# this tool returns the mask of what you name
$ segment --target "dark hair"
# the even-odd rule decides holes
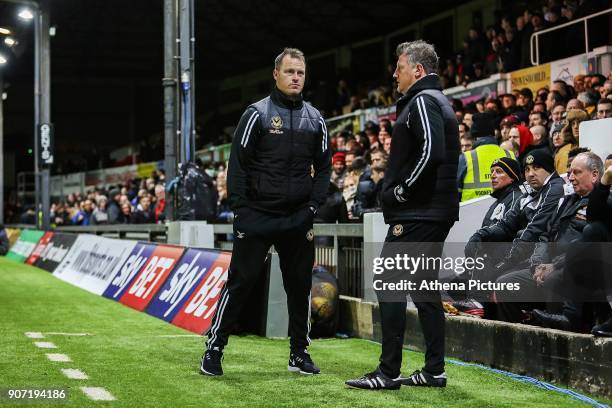
[[[597,103],[597,105],[602,104],[612,104],[612,100],[605,98],[601,98]]]
[[[568,153],[568,158],[573,158],[577,156],[577,155],[581,153],[589,152],[591,151],[589,148],[585,147],[578,147],[571,149]]]
[[[474,142],[475,140],[474,136],[473,136],[469,133],[467,133],[460,137],[460,138],[468,140]]]
[[[386,160],[388,159],[388,155],[386,151],[383,149],[379,147],[377,147],[370,152],[370,156],[374,155],[375,154],[382,154]]]
[[[454,111],[463,110],[464,106],[461,100],[456,98],[453,98],[451,102],[452,107]]]
[[[385,166],[378,165],[376,166],[371,167],[372,172],[378,173],[385,172],[386,168]]]
[[[370,147],[370,143],[369,139],[364,131],[360,132],[356,135],[356,141],[367,151]]]
[[[550,92],[548,96],[551,96],[552,94],[552,98],[554,102],[554,106],[561,104],[565,105],[565,98],[559,92],[554,90]],[[564,84],[566,83],[564,82],[563,82]]]
[[[568,97],[569,95],[568,85],[564,80],[556,79],[558,80],[554,80],[553,83],[561,85],[561,87],[566,95],[563,97]]]
[[[351,171],[358,170],[356,171],[362,170],[366,168],[367,164],[364,158],[360,156],[358,156],[353,159],[350,168]]]
[[[547,113],[539,111],[533,111],[528,115],[539,115],[540,117],[545,123],[548,122],[548,117]]]
[[[383,129],[390,135],[392,134],[392,129],[393,129],[391,124],[389,123],[381,123],[381,124],[380,128]]]

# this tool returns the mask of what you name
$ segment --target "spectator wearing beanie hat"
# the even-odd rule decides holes
[[[524,156],[523,164],[523,168],[526,169],[528,165],[531,165],[543,168],[546,172],[551,173],[555,173],[556,170],[554,162],[553,157],[545,151],[541,149],[536,149]]]
[[[510,137],[509,133],[512,128],[520,124],[519,120],[516,116],[511,114],[503,118],[500,124],[501,142],[508,140]]]
[[[520,202],[520,197],[525,193],[520,189],[521,177],[521,172],[519,163],[515,160],[507,157],[503,157],[494,161],[491,165],[491,179],[492,191],[491,196],[496,199],[489,209],[484,218],[482,223],[482,227],[490,225],[503,218],[506,212],[511,209]]]
[[[461,193],[461,201],[465,201],[471,199],[488,195],[493,191],[489,180],[490,165],[497,159],[505,157],[515,158],[513,153],[506,151],[498,146],[496,139],[494,135],[497,127],[497,116],[489,111],[484,113],[478,113],[473,115],[473,124],[471,130],[472,136],[476,139],[473,150],[462,153],[459,158],[457,179],[459,192]]]

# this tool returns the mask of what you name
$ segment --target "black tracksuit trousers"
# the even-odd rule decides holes
[[[220,296],[216,313],[208,333],[207,349],[219,348],[221,350],[226,346],[231,329],[238,319],[251,290],[263,271],[263,266],[270,248],[273,244],[279,256],[284,288],[287,295],[290,343],[292,351],[303,351],[310,343],[309,335],[310,323],[310,294],[312,283],[312,270],[314,263],[314,247],[312,229],[312,212],[307,208],[302,209],[293,214],[285,216],[265,213],[249,208],[239,208],[234,221],[234,239],[232,256],[228,273],[228,280]]]
[[[414,222],[401,224],[401,234],[399,224],[390,226],[381,255],[383,257],[394,257],[401,248],[407,248],[410,256],[419,256],[424,250],[427,256],[438,257],[442,254],[443,244],[453,223],[449,222]],[[382,340],[382,350],[379,367],[384,374],[392,378],[396,378],[400,375],[406,320],[407,296],[402,296],[391,301],[387,293],[377,292],[381,316]],[[441,374],[444,370],[445,328],[445,318],[439,291],[423,293],[410,293],[411,297],[417,308],[419,319],[424,336],[426,349],[424,370],[435,375]],[[439,271],[427,271],[426,278],[436,279]],[[415,244],[397,246],[396,243],[413,243]],[[428,243],[422,245],[417,243]],[[439,243],[433,245],[429,243]]]

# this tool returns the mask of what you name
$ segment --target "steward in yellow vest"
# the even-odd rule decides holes
[[[489,112],[479,113],[473,115],[473,125],[470,131],[472,135],[476,138],[475,146],[473,150],[465,152],[459,157],[458,172],[458,186],[462,201],[490,195],[492,191],[490,177],[490,171],[491,165],[495,160],[505,157],[516,159],[514,153],[506,151],[498,146],[494,135],[496,127],[497,119],[493,114]]]

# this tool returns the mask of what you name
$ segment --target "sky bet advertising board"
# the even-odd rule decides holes
[[[172,321],[173,324],[198,334],[203,334],[209,329],[216,310],[223,308],[226,302],[219,303],[219,297],[224,286],[227,281],[229,265],[230,265],[231,253],[225,252],[220,252],[213,263],[202,277],[199,283],[183,305]]]
[[[144,265],[151,257],[157,246],[153,244],[137,243],[134,247],[124,263],[117,270],[110,282],[108,286],[103,293],[103,296],[118,301],[126,290],[131,284]]]
[[[127,289],[119,301],[124,304],[142,312],[146,308],[170,274],[181,257],[185,249],[183,247],[164,245],[160,245],[155,248],[150,258]]]
[[[147,313],[169,322],[175,317],[189,297],[194,291],[200,282],[210,271],[212,266],[220,254],[215,251],[205,251],[197,249],[188,249],[183,256],[166,282],[161,288],[147,309]]]

